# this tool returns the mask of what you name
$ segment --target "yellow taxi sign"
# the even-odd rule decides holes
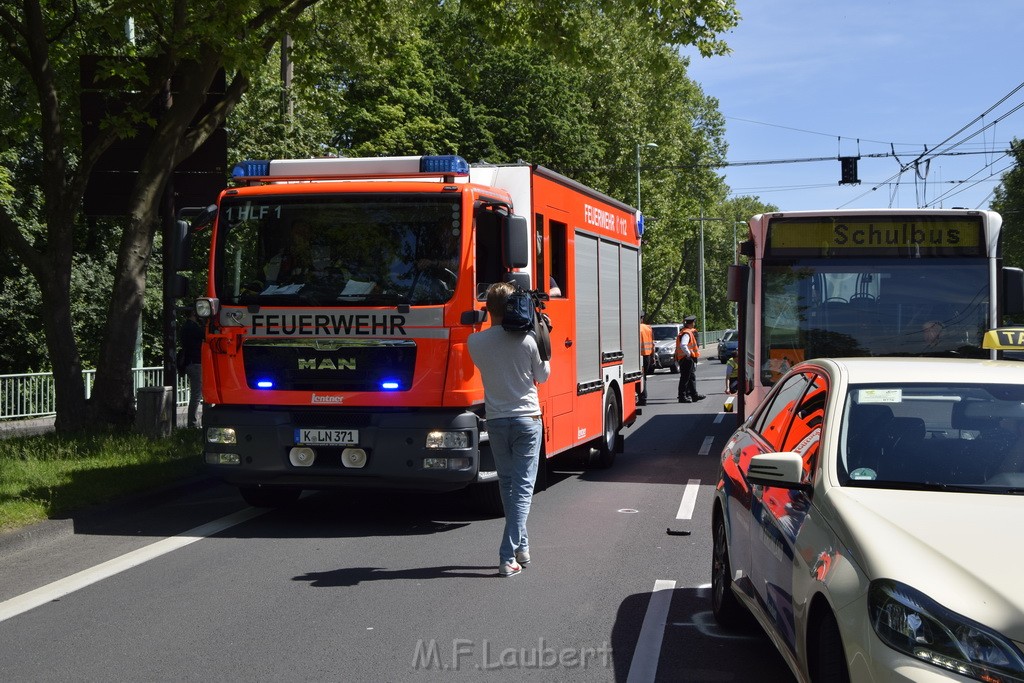
[[[992,329],[985,333],[983,343],[983,348],[987,349],[1006,350],[1024,350],[1024,327],[1008,327]]]

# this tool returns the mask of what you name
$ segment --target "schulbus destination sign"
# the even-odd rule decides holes
[[[983,240],[980,220],[959,218],[953,219],[888,219],[876,220],[870,217],[859,219],[813,220],[785,219],[770,222],[768,236],[768,251],[774,255],[807,256],[813,255],[838,256],[888,255],[893,256],[915,255],[928,256],[977,256],[983,254]]]

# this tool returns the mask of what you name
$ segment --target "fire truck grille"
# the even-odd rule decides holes
[[[416,344],[410,341],[372,340],[348,341],[282,341],[248,340],[243,348],[244,366],[249,388],[258,389],[319,391],[407,391],[412,384],[416,358]]]

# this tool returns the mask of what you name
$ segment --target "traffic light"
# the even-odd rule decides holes
[[[860,181],[858,177],[857,163],[860,157],[840,157],[841,167],[841,179],[838,184],[859,184]]]

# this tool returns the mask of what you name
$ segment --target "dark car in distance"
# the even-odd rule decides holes
[[[736,330],[727,330],[719,342],[717,349],[717,355],[718,359],[722,364],[726,363],[728,359],[736,355],[738,343],[738,334]]]

